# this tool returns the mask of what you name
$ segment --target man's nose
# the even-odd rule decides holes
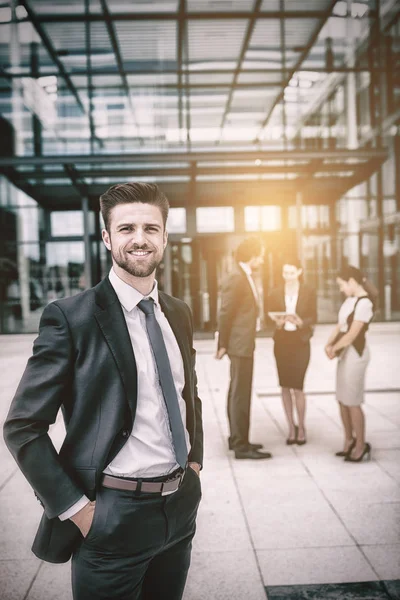
[[[136,228],[133,234],[132,241],[134,244],[141,245],[146,242],[146,238],[144,230],[141,228]]]

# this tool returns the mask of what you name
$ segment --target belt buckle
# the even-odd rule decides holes
[[[169,495],[175,492],[179,489],[181,482],[183,478],[183,474],[180,474],[178,478],[173,478],[175,479],[171,481],[167,481],[162,484],[161,496],[164,496]]]

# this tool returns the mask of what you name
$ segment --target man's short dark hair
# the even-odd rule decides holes
[[[151,204],[158,207],[161,212],[165,229],[169,208],[169,203],[167,197],[159,188],[156,184],[141,182],[134,182],[130,183],[122,183],[111,186],[105,193],[100,196],[100,208],[106,229],[109,231],[111,210],[116,206],[120,204],[139,203]]]
[[[256,257],[260,256],[263,246],[261,240],[257,237],[253,236],[248,238],[241,242],[236,251],[235,256],[237,262],[247,262]]]

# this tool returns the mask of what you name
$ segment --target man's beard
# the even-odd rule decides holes
[[[145,278],[151,275],[156,269],[162,261],[163,253],[159,257],[154,251],[151,256],[148,262],[142,264],[138,263],[135,264],[134,259],[130,260],[123,255],[123,253],[115,254],[111,246],[111,251],[112,257],[116,264],[122,269],[131,275],[135,277]],[[148,250],[147,246],[142,248],[135,248],[132,250]]]

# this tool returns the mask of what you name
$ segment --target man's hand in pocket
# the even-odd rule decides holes
[[[70,519],[80,530],[83,536],[86,537],[90,529],[93,520],[96,502],[94,501],[90,501],[80,510],[74,515]]]

